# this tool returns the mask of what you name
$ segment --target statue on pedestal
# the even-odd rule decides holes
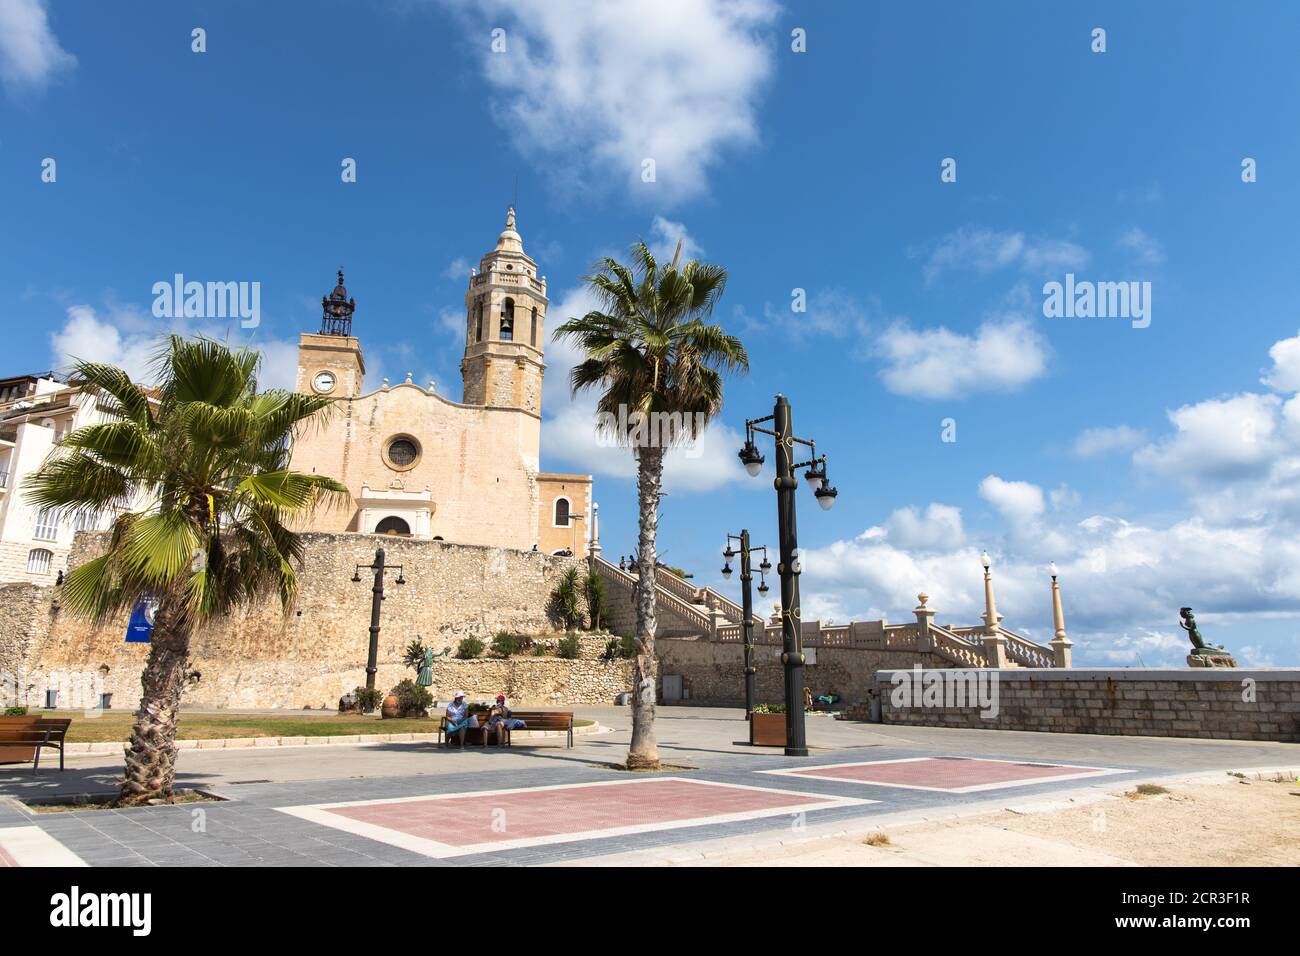
[[[1188,665],[1194,667],[1237,667],[1235,659],[1223,646],[1206,643],[1201,635],[1190,607],[1182,607],[1180,611],[1180,626],[1186,631],[1193,646],[1193,651],[1187,657]]]

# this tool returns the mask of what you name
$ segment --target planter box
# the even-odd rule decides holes
[[[777,746],[784,747],[787,741],[786,732],[786,714],[776,714],[753,713],[750,718],[750,744],[756,746]]]

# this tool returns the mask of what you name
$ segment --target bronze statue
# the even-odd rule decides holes
[[[1234,663],[1228,666],[1235,666],[1232,656],[1223,646],[1207,643],[1203,638],[1196,623],[1192,608],[1184,607],[1179,610],[1181,620],[1180,625],[1187,633],[1194,649],[1189,656],[1189,663],[1193,663],[1192,658],[1206,658],[1225,659]]]

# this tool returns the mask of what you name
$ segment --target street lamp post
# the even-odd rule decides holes
[[[743,529],[739,535],[728,534],[722,573],[725,580],[731,577],[730,559],[738,553],[740,558],[740,577],[742,588],[742,606],[743,620],[742,624],[746,720],[751,718],[754,704],[756,672],[753,662],[753,626],[751,552],[762,551],[763,559],[759,566],[760,574],[759,594],[766,594],[769,589],[765,580],[765,573],[771,569],[765,546],[751,547],[748,529]],[[739,552],[732,551],[731,540],[738,540],[740,547]]]
[[[772,436],[775,440],[777,476],[774,482],[778,501],[779,558],[778,570],[781,578],[783,647],[782,660],[784,670],[787,741],[785,755],[792,756],[807,756],[803,700],[804,658],[802,645],[799,582],[801,564],[798,546],[794,491],[799,486],[794,474],[797,468],[808,466],[804,476],[823,511],[832,508],[838,492],[828,482],[826,455],[817,456],[815,442],[793,435],[791,407],[787,399],[778,393],[772,416],[746,421],[746,440],[739,456],[750,476],[757,476],[761,471],[764,458],[755,445],[753,438],[755,432]],[[807,446],[810,450],[809,461],[795,462],[795,444]],[[772,429],[761,427],[765,422],[773,422]]]
[[[366,689],[374,689],[377,669],[378,640],[380,631],[381,605],[384,599],[384,575],[387,570],[397,570],[398,576],[395,583],[402,586],[405,582],[402,565],[385,565],[385,548],[379,547],[375,554],[374,562],[369,565],[356,565],[352,582],[361,582],[360,572],[363,568],[374,572],[374,581],[372,592],[371,621],[369,631],[369,645],[366,672]]]

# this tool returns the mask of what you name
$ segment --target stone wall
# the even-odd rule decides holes
[[[373,576],[363,569],[361,583],[351,582],[355,564],[370,564],[379,545],[386,548],[388,565],[402,564],[406,584],[397,586],[395,572],[388,576],[382,613],[377,686],[385,690],[411,674],[399,661],[407,643],[418,637],[438,651],[472,635],[488,643],[498,630],[535,634],[554,630],[545,610],[557,580],[571,560],[522,551],[356,534],[307,533],[299,599],[286,613],[275,598],[208,623],[192,639],[192,666],[201,677],[186,693],[187,705],[207,707],[332,707],[342,694],[364,683]],[[116,707],[134,707],[140,692],[140,675],[149,645],[124,642],[125,619],[97,627],[57,606],[57,588],[11,585],[0,589],[0,666],[62,676],[69,686],[95,683],[107,665],[101,689],[114,694]],[[544,658],[464,664],[445,657],[435,664],[436,693],[450,692],[458,681],[518,697],[521,703],[556,703],[572,689],[579,703],[606,702],[625,687],[626,679],[612,676],[620,667],[593,660],[566,662]],[[97,536],[80,535],[74,548],[73,565],[100,545]],[[604,645],[604,638],[585,641],[584,657],[594,656]]]
[[[1300,669],[1242,669],[1205,671],[1131,668],[1103,670],[1022,669],[967,672],[995,676],[996,716],[982,717],[978,706],[901,706],[894,701],[897,671],[883,670],[875,677],[885,723],[916,725],[1076,733],[1287,741],[1300,742]],[[906,678],[915,684],[916,674],[910,671]]]
[[[743,646],[738,644],[686,639],[663,639],[656,642],[660,676],[681,675],[688,695],[686,702],[693,705],[744,706]],[[894,649],[826,648],[804,648],[809,661],[805,668],[805,684],[814,695],[839,694],[847,704],[863,699],[874,681],[876,672],[884,668],[908,668],[916,664],[926,667],[939,668],[952,666],[932,653]],[[757,645],[754,650],[757,703],[778,703],[784,700],[784,678],[780,645]]]

